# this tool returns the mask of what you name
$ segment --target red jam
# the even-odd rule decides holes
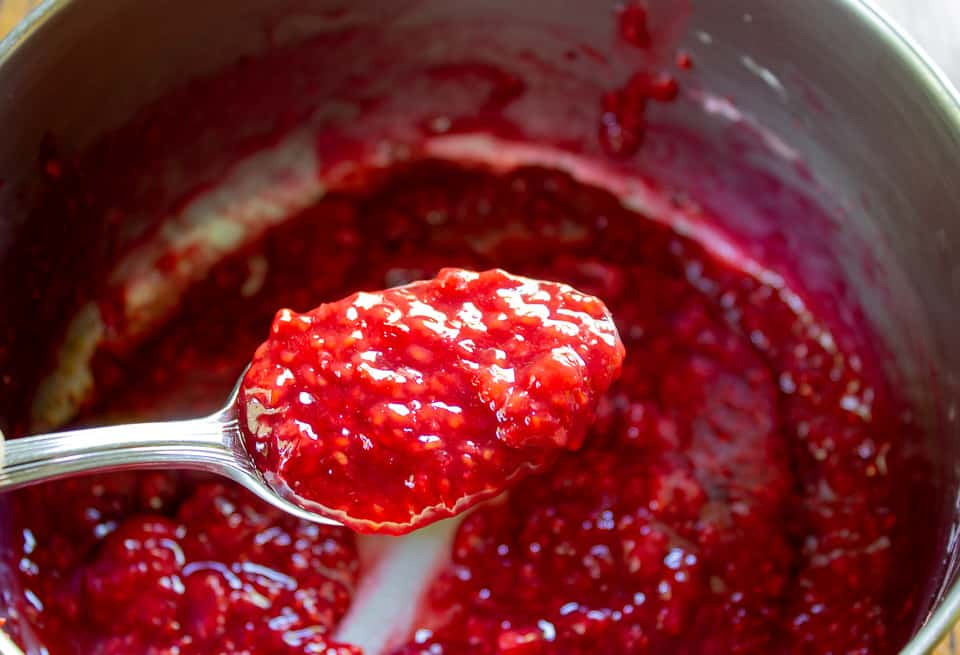
[[[658,38],[654,39],[649,25],[650,15],[646,2],[632,2],[616,7],[618,34],[625,42],[634,47],[646,51],[653,66],[649,65],[634,73],[618,88],[609,91],[602,96],[598,135],[600,145],[610,157],[625,158],[636,154],[641,146],[647,129],[647,109],[650,102],[665,103],[674,101],[679,95],[680,87],[675,77],[667,72],[654,73],[649,70],[665,63],[657,60],[663,59],[662,46],[670,41],[663,33],[669,34],[668,26],[660,25],[656,31]],[[692,69],[692,58],[686,53],[680,52],[675,55],[675,64],[682,70]],[[677,3],[676,10],[683,14],[683,3]]]
[[[803,291],[745,273],[668,227],[627,210],[611,195],[546,169],[523,169],[501,176],[435,162],[400,167],[362,193],[330,195],[217,267],[183,299],[177,316],[138,349],[99,354],[94,371],[103,399],[90,416],[155,418],[212,411],[221,403],[281,305],[303,309],[363,289],[388,287],[430,277],[449,265],[481,270],[499,266],[533,277],[561,280],[603,300],[615,318],[627,352],[621,377],[602,397],[582,447],[522,481],[495,507],[481,505],[464,519],[413,629],[390,649],[397,655],[660,653],[709,655],[722,653],[887,654],[903,646],[923,590],[932,527],[905,490],[926,471],[913,444],[918,443],[863,336],[833,330],[832,314],[815,315],[800,301]],[[15,495],[19,589],[10,604],[27,617],[53,654],[254,652],[286,655],[351,651],[330,635],[353,602],[354,582],[365,580],[350,531],[312,526],[279,514],[225,483],[159,473],[77,479],[25,490]]]
[[[400,533],[461,512],[483,499],[500,493],[512,482],[551,463],[560,449],[578,450],[593,419],[597,402],[619,373],[624,353],[612,319],[602,302],[564,285],[514,276],[498,269],[477,273],[460,269],[443,269],[434,279],[376,292],[361,292],[301,314],[285,309],[276,314],[268,340],[259,347],[241,386],[238,404],[248,450],[272,487],[360,531]]]
[[[636,47],[643,48],[649,47],[652,39],[648,25],[648,10],[645,4],[630,2],[630,3],[617,7],[619,34],[626,42]]]
[[[130,655],[136,653],[203,655],[210,653],[242,653],[359,655],[359,650],[333,642],[330,634],[349,607],[359,570],[354,537],[349,531],[300,521],[268,506],[231,483],[197,480],[160,473],[83,478],[32,488],[19,497],[17,517],[23,539],[18,567],[27,601],[21,608],[52,654]],[[64,510],[44,519],[37,516],[36,507],[60,507]]]
[[[599,129],[600,142],[605,151],[612,156],[623,157],[635,154],[641,145],[646,127],[646,111],[649,101],[668,102],[675,100],[679,92],[679,85],[673,77],[665,73],[654,75],[644,72],[637,72],[621,88],[610,91],[604,95],[602,102],[602,113]]]

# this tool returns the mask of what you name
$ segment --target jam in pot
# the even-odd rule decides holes
[[[395,655],[650,653],[893,653],[904,643],[922,572],[930,528],[895,493],[902,481],[923,477],[924,465],[909,449],[914,429],[902,418],[900,400],[864,345],[831,332],[832,316],[806,307],[803,290],[757,278],[655,220],[625,209],[615,196],[544,168],[522,168],[503,174],[427,160],[398,167],[363,189],[329,195],[216,265],[205,280],[190,286],[170,320],[135,350],[98,353],[93,366],[101,393],[85,420],[170,417],[216,409],[269,329],[277,306],[301,311],[364,289],[386,288],[432,277],[445,267],[494,268],[564,282],[601,299],[611,311],[627,352],[620,378],[601,396],[582,447],[529,476],[505,496],[475,508],[461,521],[424,597],[401,601],[418,606],[413,625],[385,649]],[[362,536],[280,515],[227,482],[190,475],[151,473],[80,478],[24,490],[13,496],[16,541],[13,557],[22,591],[13,603],[53,654],[358,653],[360,648],[338,640],[337,628],[354,605],[365,574]]]

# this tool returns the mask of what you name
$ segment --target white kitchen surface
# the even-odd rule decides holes
[[[956,85],[960,88],[960,0],[873,0],[875,4],[909,32],[920,45],[948,74]],[[781,0],[785,1],[804,1],[817,2],[817,0]]]

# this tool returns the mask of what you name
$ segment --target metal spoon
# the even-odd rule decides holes
[[[135,469],[184,469],[210,472],[227,477],[242,485],[267,503],[302,519],[330,525],[343,524],[294,503],[280,495],[270,487],[249,456],[240,432],[236,409],[236,402],[243,374],[241,374],[224,407],[211,415],[199,419],[119,425],[29,436],[0,443],[0,493],[38,483],[88,472],[105,472]]]

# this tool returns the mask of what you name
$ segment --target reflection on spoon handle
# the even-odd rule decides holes
[[[192,469],[235,477],[228,470],[239,466],[232,445],[236,432],[235,421],[226,420],[221,412],[205,418],[175,421],[110,426],[31,436],[3,442],[0,448],[0,492],[86,472],[105,472],[134,469]]]
[[[304,508],[279,495],[268,486],[245,450],[231,401],[225,409],[204,418],[174,421],[120,425],[29,436],[0,443],[0,492],[83,473],[106,472],[135,469],[185,469],[213,473],[232,479],[266,502],[303,520],[339,526],[339,522]]]

